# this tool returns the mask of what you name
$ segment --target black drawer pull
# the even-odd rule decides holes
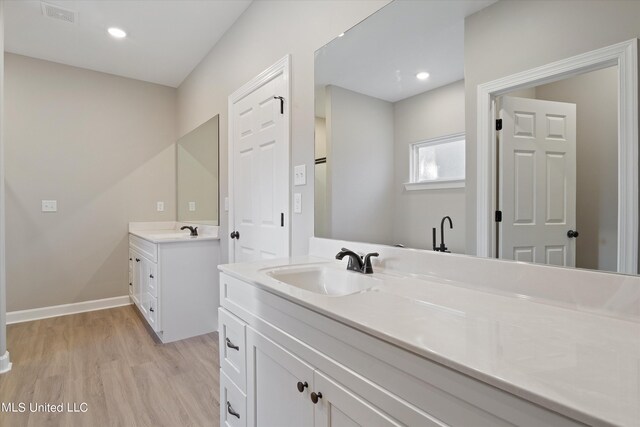
[[[240,418],[240,414],[234,410],[229,401],[227,401],[227,410],[229,414],[238,418],[239,420]]]
[[[226,338],[226,346],[228,347],[239,351],[239,346],[233,344],[229,338]]]

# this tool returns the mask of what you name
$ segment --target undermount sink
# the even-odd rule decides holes
[[[165,234],[165,232],[150,234],[151,238],[159,240],[164,239],[174,239],[183,238],[187,239],[191,237],[189,232],[180,231],[180,232],[168,230]]]
[[[345,296],[368,290],[378,284],[379,280],[372,276],[350,271],[319,265],[308,265],[304,266],[283,267],[267,270],[266,274],[274,279],[286,284],[302,289],[319,294],[333,296]]]

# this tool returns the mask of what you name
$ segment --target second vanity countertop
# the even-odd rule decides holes
[[[308,256],[294,258],[225,265],[219,267],[221,271],[374,336],[547,408],[593,424],[640,426],[640,321],[596,314],[528,299],[521,296],[490,292],[462,284],[452,284],[441,278],[376,270],[372,277],[379,279],[372,289],[339,297],[313,293],[281,282],[265,273],[269,269],[309,264],[322,265],[328,268],[345,269],[346,263]]]
[[[135,236],[139,237],[152,243],[169,243],[193,241],[214,240],[219,240],[218,235],[204,234],[200,234],[196,237],[191,237],[189,230],[182,230],[184,231],[169,229],[159,229],[155,230],[151,229],[146,229],[142,230],[129,230],[129,233]]]

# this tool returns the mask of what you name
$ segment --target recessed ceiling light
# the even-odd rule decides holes
[[[338,37],[342,37],[346,34],[344,32],[340,34],[339,33]]]
[[[425,80],[429,77],[429,73],[425,72],[420,72],[416,74],[416,78],[420,80]]]
[[[108,27],[108,33],[113,37],[119,39],[125,38],[127,34],[126,33],[125,31],[119,28],[114,27],[110,27],[109,29]]]

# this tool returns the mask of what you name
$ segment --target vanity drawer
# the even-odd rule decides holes
[[[220,425],[227,427],[247,427],[247,413],[246,409],[247,403],[246,395],[233,383],[225,373],[221,369],[220,378],[220,400],[221,404],[220,413]]]
[[[152,261],[157,263],[157,244],[148,241],[138,237],[131,234],[129,236],[129,243],[130,247],[137,251],[142,255]]]
[[[246,325],[240,320],[222,308],[219,308],[219,338],[220,364],[221,368],[224,372],[243,392],[246,391]]]
[[[145,304],[145,316],[149,324],[156,333],[160,330],[159,325],[158,318],[159,320],[158,314],[159,308],[158,310],[157,298],[152,295],[148,293],[144,299]]]
[[[146,274],[147,276],[147,291],[154,297],[158,297],[158,284],[157,263],[148,263]]]

